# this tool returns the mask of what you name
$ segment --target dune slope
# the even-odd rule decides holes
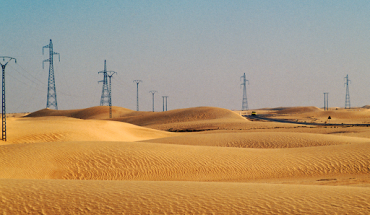
[[[168,182],[93,181],[55,180],[28,180],[0,179],[0,195],[2,202],[0,210],[5,214],[24,214],[28,213],[57,214],[214,214],[327,214],[367,214],[370,207],[370,188],[319,186],[285,185],[261,184],[233,183]]]
[[[351,137],[337,136],[325,134],[296,133],[294,132],[228,132],[223,132],[212,133],[210,132],[205,133],[199,132],[179,136],[167,137],[153,140],[159,143],[189,145],[210,146],[230,147],[247,148],[286,148],[309,147],[317,146],[336,145],[358,143],[370,143],[370,139],[366,138]],[[151,140],[144,140],[144,142],[154,142]]]
[[[0,178],[49,179],[115,180],[192,181],[247,181],[258,179],[287,178],[321,176],[344,174],[370,174],[370,156],[370,143],[359,143],[347,145],[338,145],[314,147],[278,149],[249,149],[178,145],[131,142],[58,142],[52,143],[16,144],[0,146]]]
[[[177,135],[172,133],[141,127],[126,123],[120,122],[97,120],[83,120],[66,117],[52,117],[25,118],[14,118],[8,120],[8,142],[2,142],[2,144],[23,143],[48,142],[75,141],[134,141],[167,137]]]
[[[86,109],[64,110],[58,110],[50,109],[46,108],[29,114],[25,117],[35,117],[56,116],[63,116],[76,118],[81,119],[108,119],[109,117],[109,107],[107,106],[97,106],[93,107],[87,108]],[[133,111],[125,108],[113,106],[112,109],[112,116],[115,117],[127,114],[133,112]]]

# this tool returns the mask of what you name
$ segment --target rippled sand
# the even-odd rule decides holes
[[[370,130],[366,127],[299,126],[294,124],[250,121],[241,116],[241,112],[209,107],[190,108],[165,112],[138,112],[118,107],[113,108],[113,120],[108,119],[108,107],[95,107],[87,109],[60,111],[44,109],[21,118],[17,117],[8,118],[8,141],[0,144],[0,210],[5,214],[210,214],[370,214]],[[274,109],[259,110],[258,113],[268,113],[277,118],[315,119],[319,122],[328,113],[313,107]],[[357,111],[337,110],[333,115],[336,121],[356,122],[370,120],[370,113],[366,108]]]

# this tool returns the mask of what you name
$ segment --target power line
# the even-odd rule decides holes
[[[22,67],[18,64],[17,64],[19,68],[25,72],[33,78],[34,79],[32,79],[20,72],[15,68],[16,67],[9,66],[22,76],[35,84],[38,84],[45,85],[45,83],[33,76],[32,75],[32,74],[27,71]],[[33,80],[35,80],[39,83],[37,83]]]

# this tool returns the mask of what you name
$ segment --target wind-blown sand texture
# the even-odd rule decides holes
[[[240,116],[241,112],[209,107],[190,108],[165,112],[138,112],[114,106],[114,119],[108,119],[108,107],[93,107],[79,110],[58,111],[45,109],[30,114],[22,118],[8,118],[8,141],[0,144],[0,210],[4,214],[196,214],[370,214],[370,130],[366,127],[343,127],[309,126],[248,120]],[[325,114],[323,110],[313,107],[266,109],[257,111],[277,118],[294,117],[303,120],[308,116],[318,117]],[[370,113],[364,107],[358,111],[336,110],[336,115],[356,123],[370,119]]]

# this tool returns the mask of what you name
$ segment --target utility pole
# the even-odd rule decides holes
[[[3,58],[3,62],[5,62],[5,59],[7,59],[9,60],[5,63],[4,64],[0,62],[0,64],[2,68],[2,140],[5,141],[7,140],[6,131],[6,112],[5,91],[5,69],[7,64],[8,64],[13,58],[16,64],[16,59],[12,57],[4,56],[0,56],[0,58]]]
[[[109,81],[109,118],[112,118],[112,108],[111,93],[111,79],[114,74],[118,74],[115,72],[111,71],[109,72],[110,74],[108,75]]]
[[[163,100],[163,111],[167,111],[167,98],[170,96],[162,96]]]
[[[49,62],[49,70],[48,83],[47,102],[46,108],[49,108],[54,107],[55,110],[58,110],[57,101],[56,89],[55,84],[55,80],[53,62],[53,55],[58,55],[59,57],[59,63],[60,61],[60,54],[53,51],[53,46],[51,38],[50,41],[49,45],[43,46],[42,50],[42,54],[44,54],[44,48],[49,48],[49,59],[47,59],[42,62],[43,64],[43,69],[44,67],[44,62]]]
[[[350,81],[348,77],[348,73],[347,76],[345,78],[346,94],[345,101],[345,109],[349,108],[347,109],[350,109],[351,108],[350,103],[349,87],[349,83]]]
[[[103,82],[101,98],[100,102],[100,106],[109,106],[109,100],[110,96],[109,96],[108,79],[108,73],[116,73],[113,71],[107,71],[106,66],[106,60],[104,60],[104,70],[97,73],[103,73],[103,80],[97,82]]]
[[[142,80],[134,80],[133,82],[137,84],[137,111],[139,111],[139,100],[138,87],[140,82],[142,82]]]
[[[326,92],[324,94],[324,112],[326,110],[327,112],[328,108],[328,94],[330,93]]]
[[[152,110],[154,113],[154,94],[158,92],[154,90],[151,90],[150,93],[152,93]]]
[[[244,74],[240,79],[244,82],[240,85],[243,85],[243,95],[242,106],[242,110],[248,110],[247,94],[246,87],[246,83],[247,81],[249,85],[249,82],[246,78],[245,72]]]

